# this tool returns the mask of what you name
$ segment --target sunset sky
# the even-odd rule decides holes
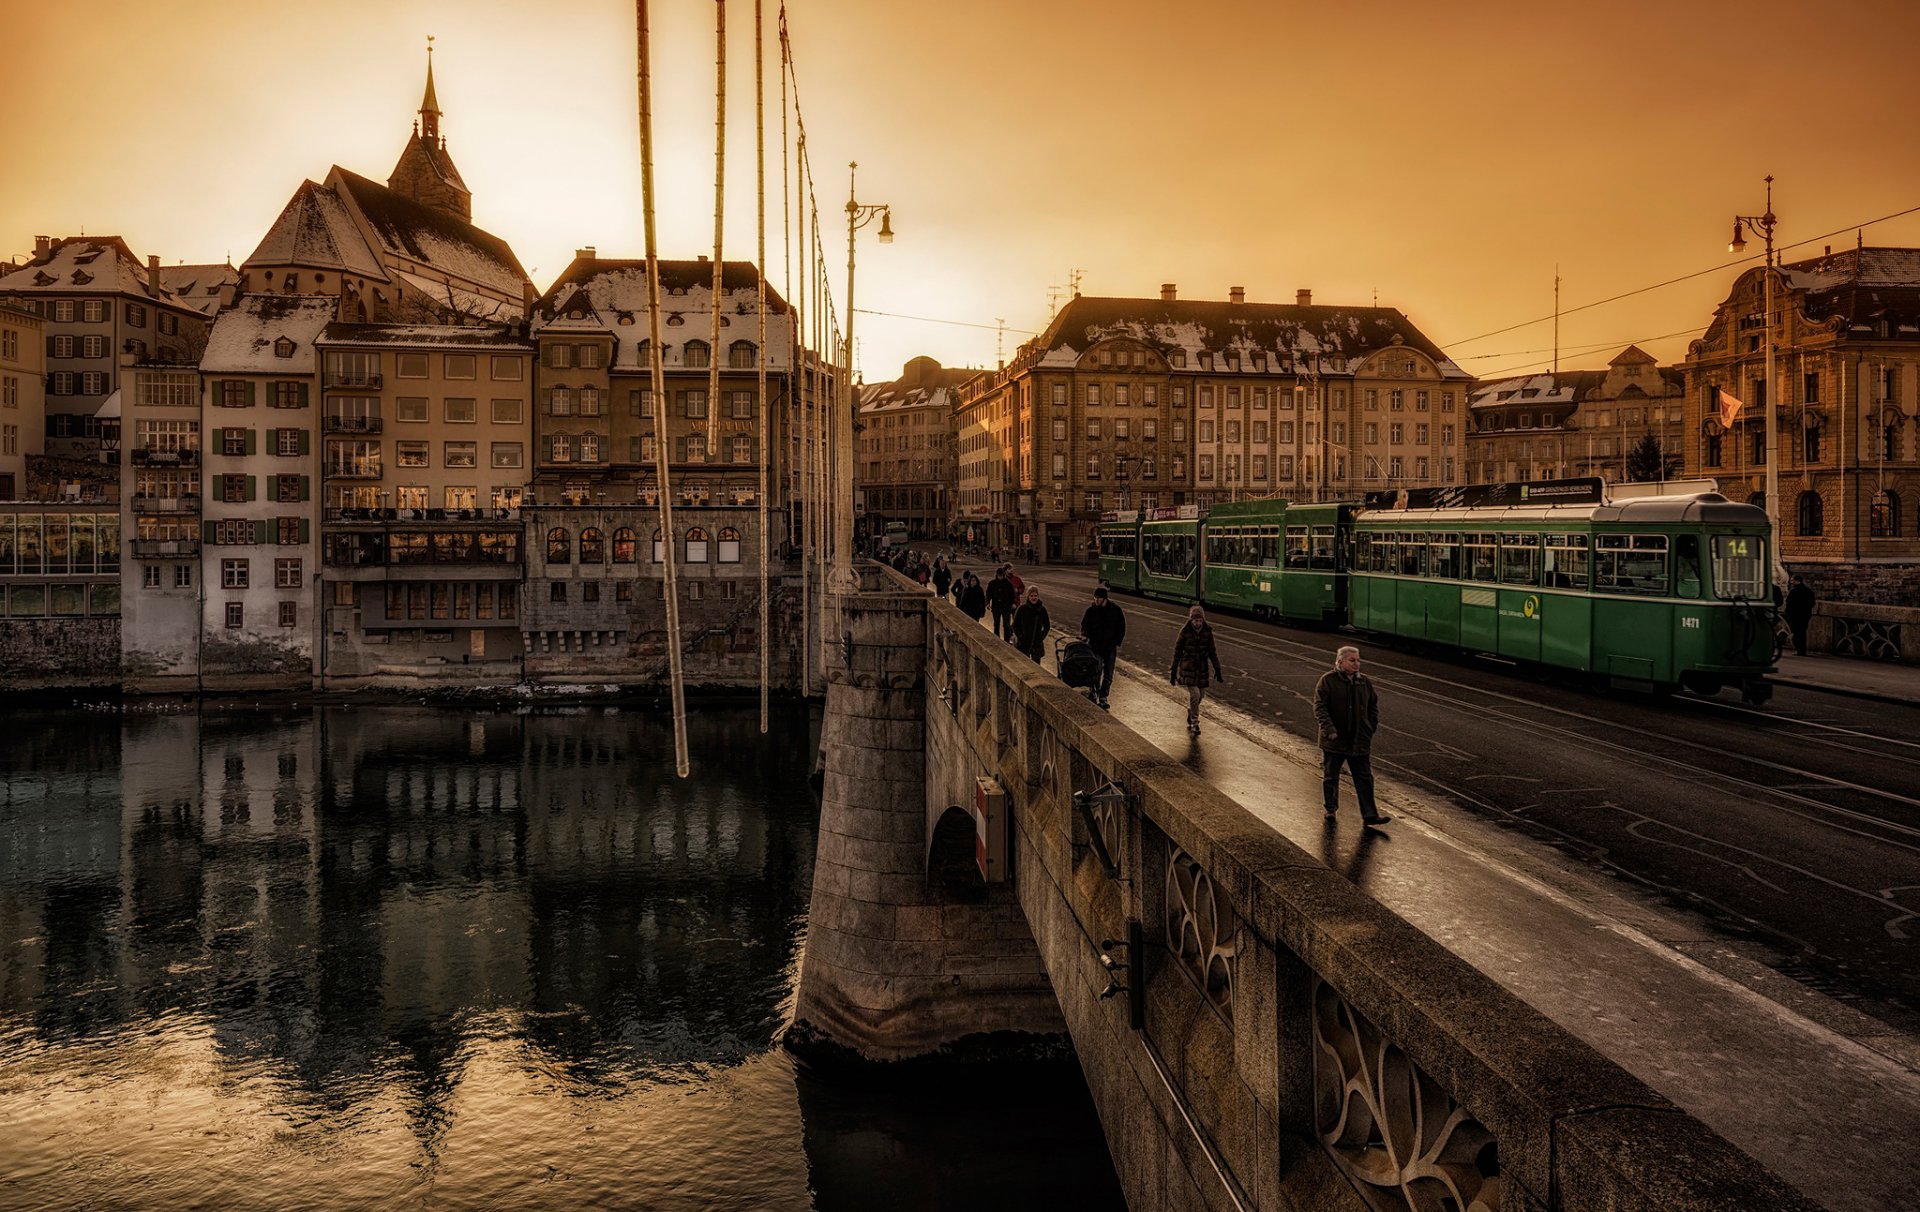
[[[1764,209],[1763,176],[1775,174],[1781,242],[1812,241],[1788,258],[1854,242],[1854,226],[1920,205],[1920,148],[1909,116],[1920,3],[1886,0],[1825,6],[1782,3],[1457,4],[1022,0],[791,0],[789,16],[836,301],[845,295],[846,162],[858,159],[860,200],[893,205],[896,243],[860,234],[857,303],[856,334],[866,376],[885,380],[917,353],[954,365],[991,365],[1001,318],[1008,352],[1049,318],[1048,290],[1079,269],[1084,294],[1151,296],[1172,281],[1183,297],[1288,301],[1304,286],[1321,302],[1395,306],[1478,376],[1546,364],[1551,324],[1483,335],[1551,315],[1556,265],[1566,309],[1706,269],[1718,272],[1561,319],[1562,366],[1598,366],[1629,341],[1670,363],[1705,326],[1742,262],[1725,252],[1732,216]],[[34,234],[117,234],[168,263],[244,259],[299,183],[338,164],[384,181],[419,105],[429,33],[448,147],[474,195],[475,222],[508,240],[543,290],[582,244],[614,257],[643,255],[633,5],[606,0],[340,0],[325,6],[210,0],[133,4],[3,0],[13,144],[0,187],[0,257],[29,254]],[[655,0],[655,111],[662,256],[691,257],[712,251],[714,55],[713,0]],[[727,257],[755,255],[752,2],[729,0]],[[768,2],[769,278],[785,284],[779,168],[780,73]],[[1920,213],[1867,227],[1866,244],[1920,245]]]

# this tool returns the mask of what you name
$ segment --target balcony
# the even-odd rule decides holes
[[[131,541],[133,556],[137,558],[172,558],[198,556],[200,549],[200,541],[194,538],[150,539],[135,538]]]
[[[329,391],[340,390],[370,390],[377,391],[382,388],[383,378],[379,372],[345,371],[327,371],[323,377],[323,390]]]
[[[136,467],[193,467],[199,465],[200,453],[199,448],[182,448],[178,449],[135,449],[130,452],[131,464]]]
[[[330,434],[365,434],[374,435],[383,433],[383,419],[378,416],[328,416],[323,419],[323,431]]]
[[[196,495],[170,497],[136,496],[131,499],[132,512],[136,514],[159,515],[198,513],[201,507],[201,498]]]

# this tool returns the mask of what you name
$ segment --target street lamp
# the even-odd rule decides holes
[[[852,567],[853,434],[852,430],[854,394],[853,382],[855,247],[855,232],[878,216],[881,220],[879,242],[891,244],[893,237],[888,204],[858,204],[854,191],[854,176],[858,162],[849,162],[849,200],[846,206],[848,221],[848,280],[843,361],[843,389],[848,399],[837,420],[834,445],[837,449],[834,468],[835,489],[834,498],[840,505],[832,538],[833,580],[840,592],[851,592],[858,586]]]
[[[1764,240],[1765,257],[1763,335],[1765,354],[1765,393],[1764,412],[1766,460],[1764,500],[1773,542],[1772,562],[1777,580],[1784,567],[1780,553],[1780,531],[1778,501],[1778,466],[1776,420],[1775,345],[1773,337],[1774,237],[1777,219],[1771,208],[1771,186],[1773,177],[1765,177],[1767,206],[1763,214],[1756,216],[1735,215],[1728,252],[1738,254],[1746,247],[1745,233],[1750,233]]]

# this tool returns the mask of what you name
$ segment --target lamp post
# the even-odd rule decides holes
[[[878,216],[881,220],[879,239],[881,243],[891,243],[890,207],[885,204],[859,204],[855,196],[853,181],[858,162],[849,162],[849,200],[845,208],[848,221],[848,279],[846,309],[847,322],[844,340],[842,389],[846,395],[846,403],[836,421],[833,446],[839,451],[834,460],[834,498],[839,504],[832,541],[833,583],[842,592],[850,592],[857,587],[852,567],[853,433],[853,410],[855,399],[853,382],[855,249],[855,232]]]
[[[1766,212],[1757,216],[1735,215],[1729,253],[1741,253],[1747,245],[1742,232],[1750,233],[1764,240],[1765,266],[1763,304],[1763,342],[1765,354],[1765,389],[1764,416],[1766,457],[1765,480],[1765,511],[1769,520],[1773,549],[1771,560],[1777,584],[1784,570],[1780,549],[1780,526],[1778,502],[1778,465],[1776,416],[1777,394],[1775,379],[1775,344],[1773,336],[1774,287],[1774,237],[1777,219],[1771,208],[1771,184],[1773,179],[1770,175],[1766,177]]]

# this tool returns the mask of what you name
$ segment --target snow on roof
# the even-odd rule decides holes
[[[533,353],[533,343],[522,335],[517,324],[458,325],[366,324],[335,322],[326,325],[317,342],[324,345],[428,345],[440,348],[467,348],[481,351],[507,353],[516,352]]]
[[[649,298],[646,261],[577,258],[535,306],[532,318],[535,334],[550,331],[613,334],[615,341],[614,368],[641,368],[640,344],[649,338]],[[681,364],[680,355],[687,342],[712,343],[711,261],[660,261],[663,359],[670,366]],[[753,263],[727,261],[722,268],[722,345],[759,339],[754,309],[759,275]],[[766,362],[769,371],[785,371],[790,360],[791,328],[787,305],[769,285]]]
[[[1547,372],[1488,381],[1478,384],[1469,395],[1469,409],[1477,409],[1506,404],[1544,405],[1577,403],[1604,383],[1608,372],[1600,370],[1569,370],[1555,373]]]
[[[511,303],[448,283],[426,278],[400,270],[396,275],[406,289],[429,300],[445,310],[475,319],[500,322],[517,321],[522,318],[522,305],[518,302]]]
[[[448,213],[418,203],[376,182],[336,166],[330,172],[327,183],[338,187],[358,210],[387,258],[408,259],[480,287],[521,299],[530,280],[506,242]]]
[[[215,320],[199,365],[203,372],[305,375],[315,370],[314,341],[335,315],[339,301],[331,296],[307,295],[246,294]],[[289,356],[279,356],[279,342],[283,339],[293,342]]]
[[[227,264],[179,265],[161,267],[162,286],[172,293],[177,301],[209,316],[218,313],[230,290],[238,286],[239,271]]]
[[[960,403],[958,387],[981,372],[975,369],[947,369],[930,358],[921,357],[910,361],[902,378],[889,382],[867,385],[862,390],[861,412],[933,407],[952,410]]]
[[[307,180],[302,183],[255,250],[244,262],[248,265],[296,266],[342,271],[380,281],[389,280],[378,258],[358,229],[346,205],[334,190]]]
[[[18,291],[30,294],[71,293],[122,294],[200,310],[198,303],[179,299],[167,288],[163,269],[161,287],[157,294],[149,285],[147,268],[119,236],[71,237],[54,241],[48,253],[0,276],[0,291]]]

